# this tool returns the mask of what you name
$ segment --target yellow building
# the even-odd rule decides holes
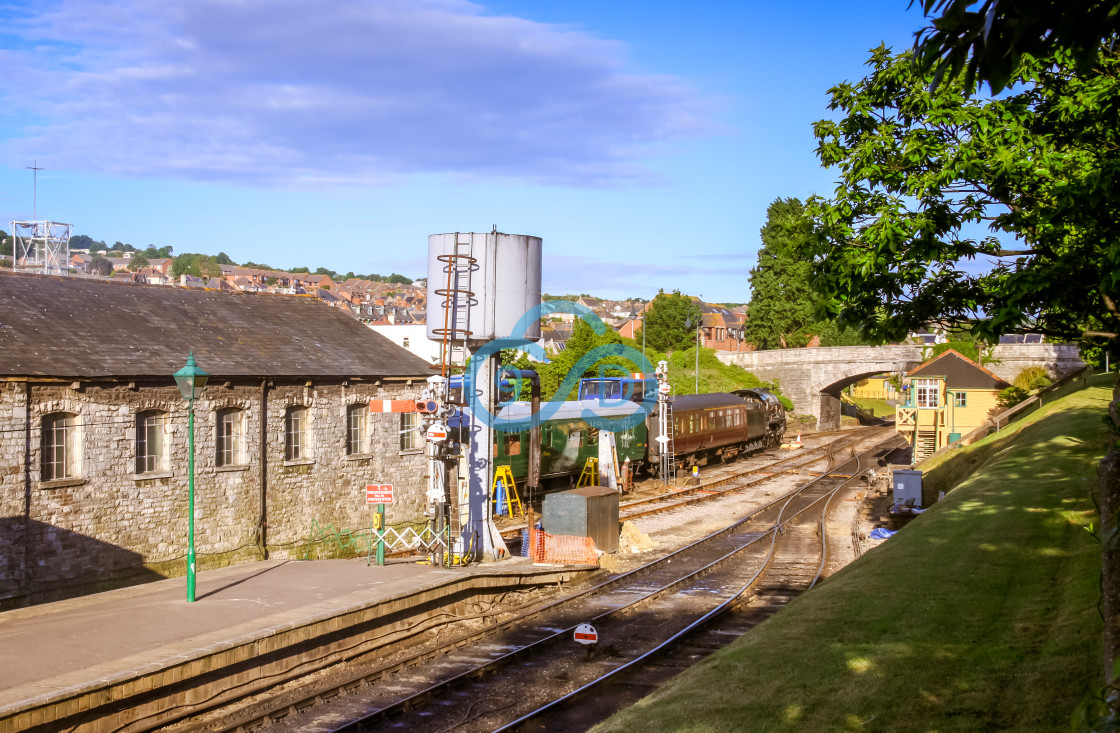
[[[1010,385],[988,370],[953,350],[949,350],[909,372],[903,380],[905,402],[896,407],[896,430],[905,436],[912,448],[913,462],[917,463],[941,448],[959,439],[984,423],[990,411],[996,404],[1000,390]]]
[[[852,398],[857,400],[862,399],[899,400],[899,394],[890,381],[887,375],[880,376],[863,380],[851,386],[850,391]]]

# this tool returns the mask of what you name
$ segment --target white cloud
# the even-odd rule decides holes
[[[441,173],[472,177],[498,177],[582,185],[614,185],[652,177],[640,162],[666,143],[713,133],[706,102],[678,78],[628,72],[625,45],[583,33],[512,17],[488,15],[482,6],[463,0],[119,0],[111,5],[97,0],[64,0],[45,12],[14,21],[22,42],[4,52],[13,72],[3,104],[25,110],[35,119],[8,142],[10,156],[51,158],[52,166],[114,174],[276,185],[389,181],[411,173]]]

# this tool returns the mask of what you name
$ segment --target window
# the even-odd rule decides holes
[[[347,423],[346,454],[351,455],[361,454],[367,452],[367,424],[369,409],[367,404],[354,404],[347,407]]]
[[[243,416],[241,411],[237,409],[224,409],[217,412],[216,441],[216,466],[220,467],[225,466],[238,465],[242,463],[243,439]]]
[[[137,474],[163,471],[167,470],[166,447],[166,440],[168,420],[167,413],[162,411],[147,411],[136,414],[136,463],[135,470]]]
[[[403,337],[402,342],[402,347],[407,349],[408,347],[409,349],[409,341],[410,341],[408,337]]]
[[[307,408],[302,406],[292,406],[286,411],[285,420],[285,460],[291,461],[303,459],[308,456],[306,426],[307,428]]]
[[[41,438],[42,456],[41,479],[45,481],[78,477],[80,473],[80,442],[78,434],[77,415],[66,413],[57,413],[43,417]]]
[[[521,454],[521,433],[504,433],[504,454],[508,456],[516,456]]]
[[[913,382],[913,388],[915,392],[916,406],[920,408],[938,408],[939,402],[940,380],[932,379],[915,379]]]
[[[967,407],[967,394],[963,392],[954,392],[954,407]]]
[[[420,422],[418,413],[401,413],[400,418],[400,450],[410,450],[417,449],[421,447],[420,437],[418,428]]]

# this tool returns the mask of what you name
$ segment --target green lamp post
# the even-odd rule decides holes
[[[193,403],[195,399],[199,398],[208,378],[209,374],[197,366],[192,351],[184,367],[173,375],[175,381],[184,399],[188,401],[188,434],[189,450],[188,477],[189,485],[187,579],[187,602],[195,602],[196,573],[194,535],[194,422]]]

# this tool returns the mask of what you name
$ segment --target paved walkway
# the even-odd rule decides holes
[[[196,603],[186,602],[185,578],[175,578],[68,600],[0,613],[0,708],[129,670],[145,667],[269,629],[334,615],[344,610],[469,575],[468,569],[441,569],[409,562],[367,567],[365,558],[356,560],[268,561],[207,571],[197,576]],[[490,569],[505,565],[501,563],[484,566]]]

